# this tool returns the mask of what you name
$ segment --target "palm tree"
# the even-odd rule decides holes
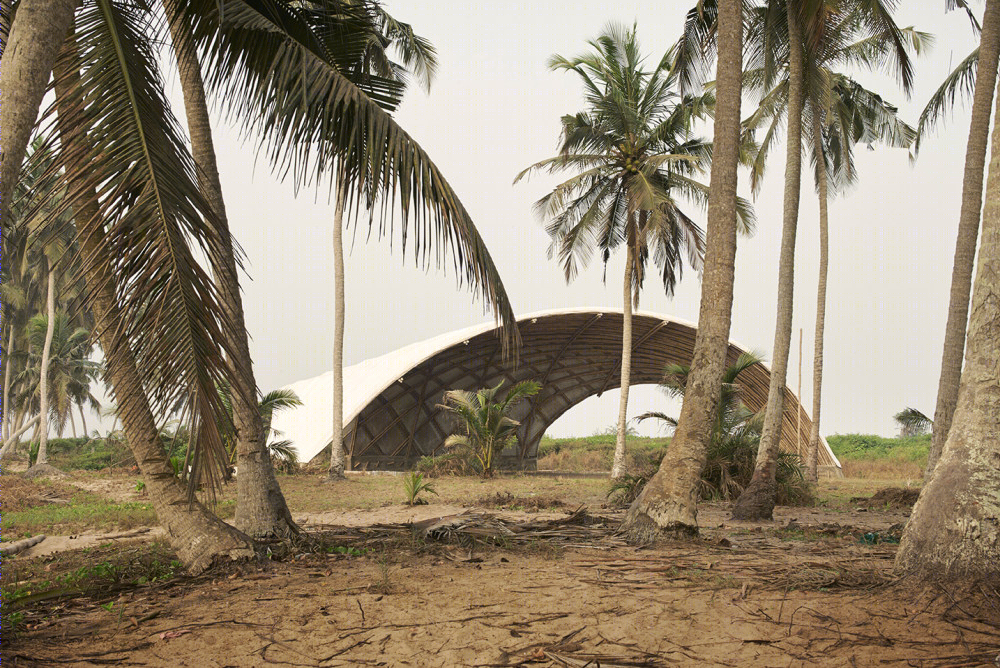
[[[1000,558],[1000,468],[996,465],[1000,457],[1000,383],[1000,338],[997,334],[997,325],[1000,321],[1000,160],[1000,122],[994,121],[992,147],[982,220],[982,235],[966,343],[965,360],[958,399],[948,437],[935,469],[923,488],[904,531],[896,558],[896,569],[932,578],[936,581],[966,582],[995,576]],[[995,21],[998,1],[987,0],[986,14]],[[987,27],[984,18],[984,42]],[[972,177],[967,170],[966,182]]]
[[[739,375],[744,371],[760,363],[763,359],[755,353],[742,353],[734,364],[725,368],[722,379],[721,393],[710,435],[706,468],[702,475],[702,498],[720,498],[728,500],[739,494],[743,487],[739,482],[740,454],[745,453],[751,448],[754,452],[759,441],[763,413],[755,413],[747,408],[740,399]],[[667,365],[661,387],[669,397],[684,399],[691,372],[690,365]],[[661,412],[647,412],[636,417],[638,421],[656,419],[676,429],[677,420]],[[750,480],[747,474],[744,484]]]
[[[631,542],[648,542],[664,531],[697,532],[697,499],[700,477],[705,464],[708,443],[720,396],[730,329],[738,219],[737,170],[740,154],[740,119],[743,37],[742,0],[719,0],[717,8],[717,23],[712,31],[717,37],[718,58],[716,88],[718,101],[716,106],[705,256],[698,330],[686,395],[673,439],[659,468],[629,509],[621,531]]]
[[[185,497],[190,501],[199,482],[216,483],[225,472],[226,452],[215,420],[224,414],[213,385],[228,374],[226,357],[233,355],[222,332],[232,327],[213,283],[195,260],[191,242],[210,252],[221,244],[217,216],[196,182],[195,170],[164,99],[152,47],[159,43],[145,5],[99,0],[81,9],[76,30],[61,58],[55,80],[56,104],[43,118],[58,128],[61,181],[78,221],[90,298],[96,318],[103,323],[101,340],[128,440],[145,475],[151,498],[182,560],[197,571],[218,555],[236,557],[252,553],[250,538],[213,518],[200,505],[186,503],[164,460],[155,419],[179,406],[195,420],[193,470]],[[410,235],[423,262],[435,240],[454,244],[457,263],[470,285],[488,300],[505,326],[507,347],[517,343],[513,314],[493,262],[465,209],[423,150],[395,125],[375,100],[389,100],[396,87],[375,76],[362,88],[345,79],[326,40],[349,43],[313,20],[343,15],[336,3],[280,5],[264,1],[228,3],[223,16],[217,2],[184,3],[210,78],[207,83],[257,135],[265,138],[269,154],[278,166],[294,165],[298,186],[338,169],[347,174],[358,196],[392,202],[398,195],[405,229],[412,213],[429,222]],[[392,234],[392,222],[380,228]]]
[[[966,340],[966,329],[982,202],[983,179],[994,93],[1000,56],[1000,5],[987,0],[982,22],[979,47],[961,62],[931,98],[921,116],[918,130],[921,136],[934,125],[960,92],[972,97],[970,128],[965,161],[961,209],[959,219],[939,384],[933,423],[933,436],[924,478],[929,479],[946,443],[959,396],[963,357]],[[973,28],[978,27],[973,17]]]
[[[622,245],[626,247],[620,406],[612,479],[625,474],[625,438],[632,346],[632,309],[637,306],[649,255],[660,271],[666,293],[671,296],[682,272],[684,255],[693,267],[700,270],[705,245],[702,230],[679,207],[674,197],[678,192],[702,204],[708,199],[708,188],[691,177],[707,163],[710,145],[693,135],[692,123],[709,115],[715,103],[712,93],[684,97],[675,91],[679,84],[676,49],[669,50],[650,71],[644,70],[634,25],[631,30],[610,24],[598,38],[589,43],[595,52],[572,59],[554,55],[549,64],[551,69],[575,71],[584,82],[588,111],[563,117],[560,155],[537,163],[520,173],[515,182],[535,170],[579,172],[536,203],[536,210],[550,221],[547,230],[553,240],[549,256],[557,252],[569,282],[597,249],[606,264],[613,250]],[[748,206],[740,210],[747,226],[752,218]]]
[[[800,191],[802,140],[804,128],[802,121],[809,89],[823,90],[812,80],[827,49],[836,54],[858,33],[867,36],[862,53],[874,53],[861,62],[888,62],[896,71],[907,94],[912,86],[912,67],[907,50],[907,37],[891,19],[891,0],[856,0],[836,6],[823,2],[781,2],[774,0],[758,10],[750,21],[751,71],[759,68],[763,89],[770,90],[782,71],[787,71],[787,144],[781,253],[779,259],[778,306],[767,409],[754,478],[733,506],[733,518],[745,520],[771,519],[776,495],[776,469],[783,418],[783,402],[791,338],[794,278],[794,255]],[[851,32],[838,29],[842,22],[857,26]],[[846,17],[838,23],[837,16]]]
[[[814,482],[817,478],[817,463],[820,432],[824,339],[828,260],[828,201],[830,193],[842,190],[856,182],[857,176],[853,156],[853,145],[861,142],[870,148],[877,143],[899,148],[910,148],[916,136],[915,130],[898,118],[897,109],[847,75],[837,72],[833,68],[844,63],[860,64],[872,69],[879,65],[887,47],[881,35],[871,36],[865,31],[858,12],[833,13],[827,17],[822,39],[815,44],[806,63],[803,141],[810,146],[819,201],[820,254],[814,351],[812,429],[805,457],[807,476]],[[769,92],[760,88],[768,75],[762,66],[745,73],[745,83],[762,98],[759,107],[743,124],[753,132],[766,129],[753,162],[751,181],[755,193],[759,191],[769,151],[779,134],[781,122],[788,110],[788,80],[785,76]],[[918,54],[931,40],[930,36],[908,28],[898,32]]]
[[[895,421],[900,427],[900,436],[905,438],[925,434],[933,424],[932,420],[920,411],[912,407],[908,407],[893,416]]]
[[[475,392],[452,390],[445,393],[444,403],[439,407],[457,417],[464,434],[453,434],[444,441],[444,448],[464,448],[477,460],[484,478],[492,476],[496,460],[514,438],[520,423],[509,416],[510,410],[522,400],[538,393],[542,387],[538,382],[527,380],[515,384],[502,398],[498,397],[503,382],[494,387],[481,389]]]

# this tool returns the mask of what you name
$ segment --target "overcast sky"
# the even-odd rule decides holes
[[[605,286],[599,261],[568,286],[558,265],[546,257],[548,238],[531,205],[557,182],[557,177],[537,177],[513,187],[514,176],[528,164],[556,154],[560,116],[583,110],[581,85],[573,74],[548,71],[545,64],[551,54],[578,55],[609,20],[638,24],[643,53],[658,59],[677,37],[688,2],[442,2],[390,0],[388,9],[434,43],[441,63],[430,94],[414,88],[396,115],[399,123],[428,151],[464,202],[493,255],[517,314],[569,306],[620,307],[623,257],[612,258]],[[823,434],[858,432],[894,434],[892,414],[908,405],[933,414],[948,298],[968,122],[967,109],[962,108],[925,144],[915,166],[901,150],[856,151],[861,183],[829,206],[831,234],[823,415]],[[217,149],[231,226],[248,257],[244,299],[258,385],[266,391],[331,369],[333,307],[332,206],[313,191],[294,193],[290,183],[280,183],[234,128],[217,118]],[[347,235],[345,363],[349,365],[441,333],[488,320],[482,304],[456,286],[454,275],[420,270],[393,245],[359,235],[352,250]],[[784,147],[777,147],[755,205],[760,225],[755,237],[739,241],[731,339],[770,358],[773,344],[784,161]],[[925,102],[943,78],[975,45],[967,20],[960,12],[945,14],[942,1],[903,2],[897,22],[936,34],[934,50],[917,60],[916,92],[908,102],[891,78],[860,74],[860,79],[900,106],[903,118],[914,124]],[[797,250],[794,329],[788,386],[797,389],[798,329],[804,330],[803,401],[811,407],[812,348],[818,251],[818,214],[811,173],[804,173]],[[662,286],[650,280],[641,297],[641,309],[696,322],[701,288],[697,274],[687,271],[674,299],[664,297]],[[617,412],[617,392],[582,403],[555,424],[550,434],[587,435],[614,425]],[[631,415],[665,404],[661,394],[651,387],[634,389]],[[689,205],[692,216],[704,225],[705,211]],[[181,114],[179,84],[169,90]],[[740,191],[749,196],[746,175],[741,174]],[[744,100],[744,117],[752,111],[750,100]]]

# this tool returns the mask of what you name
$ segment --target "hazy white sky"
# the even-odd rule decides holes
[[[512,186],[519,170],[556,152],[560,116],[583,109],[581,86],[573,75],[548,71],[545,64],[551,54],[578,55],[609,20],[638,24],[643,51],[657,59],[676,38],[690,1],[627,2],[455,2],[390,0],[387,8],[433,42],[439,54],[440,69],[430,94],[414,88],[396,117],[433,157],[469,209],[498,266],[517,313],[570,306],[620,306],[622,258],[612,258],[606,286],[597,262],[568,286],[557,264],[545,258],[549,239],[530,207],[558,181],[545,176]],[[830,205],[831,240],[823,419],[823,434],[854,432],[894,433],[892,414],[908,405],[933,413],[959,208],[968,116],[963,107],[924,145],[918,162],[911,166],[905,150],[857,150],[861,184]],[[330,370],[332,343],[332,206],[312,191],[298,193],[278,181],[237,132],[220,120],[216,128],[219,163],[232,227],[248,258],[244,297],[258,384],[264,391]],[[345,361],[349,365],[439,333],[488,320],[482,304],[455,287],[454,275],[417,269],[395,246],[359,235],[347,260]],[[755,202],[760,225],[755,237],[742,240],[738,253],[732,339],[769,357],[773,344],[784,149],[776,149],[764,187]],[[942,1],[912,0],[901,7],[897,22],[934,33],[938,42],[929,54],[917,60],[916,94],[907,102],[892,79],[869,75],[859,77],[901,107],[903,118],[914,124],[925,101],[952,67],[975,46],[967,19],[959,12],[945,14]],[[803,400],[810,407],[813,330],[818,249],[817,203],[810,174],[804,178],[797,250],[794,340],[788,385],[797,386],[798,328],[804,329]],[[660,284],[648,282],[640,308],[696,322],[700,295],[698,275],[688,271],[673,300],[665,297]],[[556,423],[550,433],[584,435],[611,426],[616,420],[617,392],[583,403]],[[652,387],[634,389],[631,415],[664,403],[663,397]],[[169,89],[181,112],[179,84]],[[691,214],[703,224],[705,212],[690,206]],[[744,117],[753,110],[744,100]]]

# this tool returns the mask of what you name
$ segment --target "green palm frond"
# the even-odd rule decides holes
[[[979,60],[979,47],[976,47],[966,58],[961,61],[942,83],[928,101],[919,118],[914,149],[918,152],[921,141],[954,106],[957,97],[970,103],[974,92]]]
[[[219,302],[213,281],[196,259],[193,246],[204,250],[216,242],[215,217],[197,186],[193,164],[177,122],[167,103],[153,45],[147,37],[157,28],[146,4],[96,0],[84,4],[77,14],[73,48],[64,49],[56,68],[69,92],[60,98],[61,123],[73,130],[73,141],[61,143],[52,170],[65,194],[51,219],[97,197],[98,220],[76,220],[81,235],[95,249],[82,257],[83,268],[95,268],[108,279],[107,285],[89,285],[89,299],[102,290],[113,291],[116,307],[112,320],[96,325],[111,334],[111,357],[117,348],[127,348],[136,361],[143,382],[141,387],[115,387],[117,394],[147,394],[154,412],[165,416],[179,403],[191,409],[199,453],[190,486],[218,481],[227,460],[216,422],[224,413],[213,388],[226,372],[221,332],[231,325]],[[43,116],[43,123],[53,124],[54,105]]]
[[[195,0],[195,35],[206,54],[207,86],[217,95],[226,111],[241,123],[245,135],[258,138],[260,148],[281,176],[291,175],[297,187],[329,179],[331,184],[341,181],[352,190],[348,217],[358,222],[368,210],[368,227],[380,236],[394,236],[397,226],[405,254],[407,242],[412,244],[414,259],[423,267],[451,262],[457,278],[492,306],[495,318],[503,325],[505,351],[519,344],[516,320],[497,268],[463,203],[425,151],[397,124],[388,111],[398,103],[402,83],[394,78],[367,75],[359,87],[344,72],[345,63],[355,63],[371,31],[365,32],[366,18],[351,14],[349,5],[326,0],[304,3],[277,4],[264,0],[228,0],[219,13],[214,0]]]

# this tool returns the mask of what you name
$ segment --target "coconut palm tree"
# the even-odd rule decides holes
[[[831,192],[842,191],[858,180],[852,151],[855,144],[862,143],[870,148],[877,144],[909,149],[916,136],[915,130],[898,118],[897,109],[850,77],[832,68],[848,63],[876,69],[882,61],[889,43],[880,35],[869,35],[856,8],[853,12],[833,13],[827,16],[823,36],[812,48],[813,57],[806,61],[803,142],[810,147],[819,201],[820,254],[814,351],[812,429],[805,457],[807,474],[811,481],[816,481],[822,392],[823,356],[828,261],[828,201]],[[759,191],[770,149],[779,135],[782,122],[788,110],[788,77],[783,77],[769,92],[760,88],[767,75],[765,68],[761,67],[745,72],[745,84],[762,99],[759,107],[743,124],[754,133],[765,131],[751,169],[751,183],[755,193]],[[932,41],[929,35],[907,28],[898,33],[917,54]]]
[[[678,193],[702,205],[709,197],[708,188],[692,177],[706,167],[711,147],[693,134],[693,123],[710,115],[715,103],[714,94],[680,95],[676,48],[669,50],[650,71],[645,69],[634,26],[631,30],[612,24],[595,40],[590,41],[593,53],[571,59],[556,55],[549,61],[550,69],[574,71],[583,79],[588,110],[563,117],[560,155],[537,163],[520,173],[515,182],[536,170],[579,172],[536,203],[536,211],[550,221],[547,230],[551,237],[550,256],[557,253],[569,282],[597,250],[606,264],[613,250],[624,244],[626,253],[623,293],[624,307],[619,418],[612,479],[625,474],[625,439],[632,345],[632,309],[637,306],[648,262],[651,258],[660,272],[666,294],[671,295],[681,275],[685,256],[692,267],[700,270],[704,248],[703,231],[676,203]],[[753,221],[748,204],[739,208],[745,227]]]
[[[227,374],[226,357],[234,355],[222,333],[231,327],[218,291],[194,259],[191,242],[210,252],[221,244],[217,216],[198,185],[195,170],[164,99],[151,45],[159,43],[153,28],[159,25],[146,6],[121,0],[99,0],[80,9],[74,34],[57,66],[55,106],[43,118],[58,129],[60,166],[68,203],[78,220],[91,302],[102,326],[101,340],[126,433],[146,478],[151,498],[182,559],[197,571],[217,555],[242,556],[253,551],[249,538],[218,521],[197,504],[187,504],[163,460],[156,419],[180,405],[196,421],[194,466],[186,497],[190,501],[199,482],[216,482],[226,470],[226,452],[215,419],[224,414],[213,385]],[[362,88],[345,79],[325,41],[331,34],[313,21],[317,15],[338,16],[333,3],[278,5],[265,1],[229,3],[223,15],[215,1],[185,3],[207,71],[214,73],[207,83],[269,144],[264,147],[278,165],[296,165],[297,186],[339,169],[349,176],[358,196],[402,204],[404,229],[413,213],[433,223],[410,234],[423,261],[435,240],[454,243],[457,263],[470,285],[485,296],[506,326],[508,344],[517,343],[513,314],[494,265],[464,207],[426,155],[377,104],[398,88],[374,76]],[[393,223],[381,228],[392,234]]]
[[[659,468],[629,509],[621,530],[631,542],[648,542],[664,531],[697,532],[697,501],[700,477],[705,464],[711,429],[716,417],[729,339],[738,222],[737,171],[740,155],[740,118],[743,42],[743,0],[718,0],[717,20],[711,32],[716,38],[718,61],[716,72],[716,104],[705,257],[698,330],[685,399],[672,442]]]
[[[802,122],[809,88],[823,89],[811,81],[828,50],[835,52],[852,43],[855,36],[862,35],[867,38],[863,45],[861,62],[887,63],[896,72],[905,92],[911,90],[913,73],[908,51],[908,36],[896,26],[891,17],[892,0],[854,0],[836,5],[820,0],[782,2],[773,0],[753,13],[748,30],[752,46],[749,71],[759,70],[763,89],[770,90],[779,78],[787,78],[787,144],[781,252],[779,257],[778,306],[767,409],[754,478],[734,504],[733,515],[735,519],[752,520],[769,519],[772,515],[776,493],[776,466],[783,419],[783,400],[791,338],[794,278],[794,255],[798,216],[803,131],[814,131]],[[856,27],[849,31],[838,28],[845,23]]]
[[[930,479],[947,439],[958,400],[966,338],[966,327],[983,197],[983,180],[995,86],[1000,55],[1000,5],[987,0],[982,21],[979,46],[955,68],[930,99],[921,116],[918,128],[919,137],[924,136],[953,104],[957,94],[972,99],[970,126],[963,180],[962,205],[960,211],[940,376],[933,425],[933,436],[924,478]],[[970,13],[974,29],[981,28]],[[955,3],[947,2],[946,7],[953,8]]]
[[[912,407],[908,407],[893,416],[894,420],[900,427],[900,436],[905,438],[925,434],[933,424],[932,420],[920,411]]]
[[[484,477],[492,476],[497,458],[515,437],[520,423],[509,416],[511,409],[522,400],[538,393],[542,386],[536,381],[526,380],[513,385],[501,399],[499,395],[503,382],[492,388],[486,388],[473,392],[461,390],[452,390],[445,393],[444,402],[440,407],[457,418],[465,433],[450,435],[444,442],[445,449],[460,448],[467,450],[477,462]]]
[[[1000,440],[996,436],[1000,431],[1000,338],[997,334],[997,325],[1000,321],[1000,123],[994,121],[990,167],[987,179],[977,273],[974,285],[960,389],[948,437],[934,471],[923,488],[904,531],[896,558],[897,569],[942,581],[963,582],[996,576],[1000,555],[1000,528],[997,523],[1000,506]],[[996,0],[987,0],[986,14],[992,21],[998,8]],[[984,18],[984,41],[987,28]],[[966,181],[972,177],[967,170]]]

